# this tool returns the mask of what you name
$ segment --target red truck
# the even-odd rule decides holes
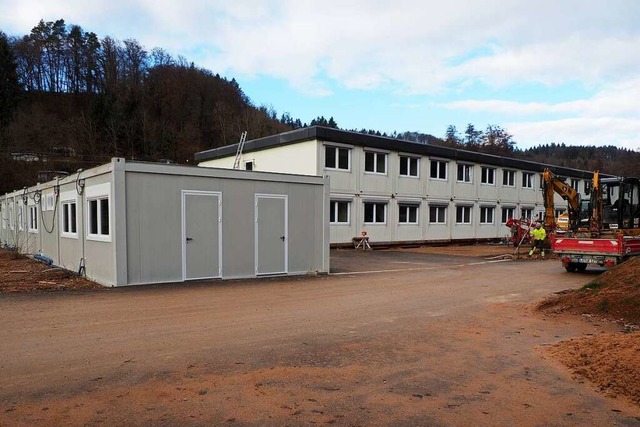
[[[547,169],[543,174],[543,185],[546,213],[545,226],[549,231],[552,251],[557,254],[568,272],[583,271],[590,265],[611,267],[640,254],[640,180],[636,178],[611,177],[601,178],[599,173],[595,171],[590,190],[590,200],[580,200],[579,194]],[[554,215],[553,196],[555,191],[568,201],[569,229],[565,234],[557,234]]]

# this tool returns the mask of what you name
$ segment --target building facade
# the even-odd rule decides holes
[[[434,242],[495,240],[508,236],[511,231],[504,225],[510,217],[541,218],[544,212],[540,173],[547,167],[575,188],[584,196],[591,177],[590,172],[485,154],[321,127],[311,127],[246,142],[242,151],[240,162],[242,168],[251,170],[326,176],[330,178],[330,197],[329,210],[331,243],[335,245],[349,244],[364,231],[374,243],[394,244]],[[196,153],[195,159],[201,167],[233,168],[237,148],[236,144]],[[566,203],[558,196],[556,200],[557,215],[566,210]]]
[[[55,265],[78,272],[103,285],[116,286],[217,278],[237,278],[273,275],[291,275],[329,272],[329,245],[328,222],[329,187],[327,178],[134,162],[115,157],[110,163],[66,177],[0,196],[0,244],[28,254],[39,253],[51,259]]]

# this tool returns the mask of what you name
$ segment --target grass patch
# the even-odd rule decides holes
[[[596,280],[598,279],[591,281],[583,286],[581,289],[582,290],[596,290],[602,287],[604,285]]]

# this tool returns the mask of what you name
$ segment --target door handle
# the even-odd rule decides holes
[[[281,236],[281,240],[284,241],[285,241],[285,236]]]
[[[193,238],[189,237],[187,237],[186,240],[188,242],[193,240]]]

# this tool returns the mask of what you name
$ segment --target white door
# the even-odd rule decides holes
[[[182,234],[183,260],[183,280],[201,279],[221,277],[221,193],[215,192],[191,191],[182,191],[183,230]]]
[[[255,241],[256,275],[281,274],[287,273],[288,246],[287,219],[287,195],[278,195],[256,194],[255,205]]]

